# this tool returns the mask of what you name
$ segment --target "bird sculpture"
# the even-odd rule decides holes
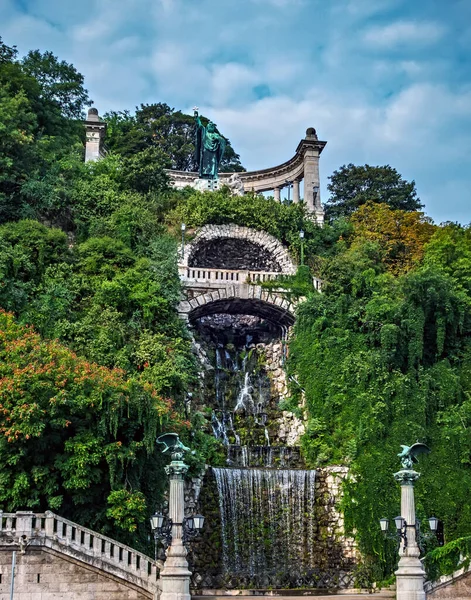
[[[411,446],[401,445],[402,451],[398,455],[401,460],[402,467],[405,469],[412,469],[414,463],[418,463],[418,455],[425,453],[430,453],[430,448],[426,445],[422,443],[417,442]]]
[[[178,435],[174,433],[167,433],[162,435],[157,438],[157,443],[162,444],[164,448],[161,453],[166,453],[169,449],[172,453],[181,451],[181,455],[185,451],[190,451],[190,448],[186,447],[179,439]]]

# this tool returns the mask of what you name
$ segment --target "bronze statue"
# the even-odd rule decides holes
[[[196,158],[199,169],[199,177],[213,180],[218,178],[218,173],[219,165],[223,157],[226,145],[226,141],[224,137],[219,134],[216,129],[216,125],[210,121],[206,127],[202,124],[196,106],[194,112],[197,127],[196,144]]]
[[[418,459],[417,456],[423,453],[430,453],[430,448],[424,444],[417,442],[411,446],[401,445],[402,451],[398,455],[401,460],[402,467],[407,470],[412,469],[414,463],[418,463]]]

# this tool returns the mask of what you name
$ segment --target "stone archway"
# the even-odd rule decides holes
[[[284,326],[292,325],[295,317],[294,313],[295,305],[287,300],[282,294],[264,290],[260,286],[244,284],[245,285],[232,285],[212,291],[202,292],[191,299],[180,302],[178,309],[181,317],[187,320],[192,321],[203,316],[220,313],[233,314],[248,314],[262,317],[277,325]]]
[[[200,229],[192,241],[186,246],[184,254],[179,266],[182,273],[187,268],[225,269],[235,271],[249,270],[247,271],[267,272],[285,274],[295,274],[296,267],[287,250],[279,240],[265,232],[232,224],[226,225],[206,225]]]

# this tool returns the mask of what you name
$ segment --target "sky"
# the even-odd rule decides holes
[[[101,115],[110,110],[133,110],[142,103],[164,102],[189,114],[196,104],[201,113],[215,121],[222,134],[229,138],[247,170],[270,168],[291,158],[307,127],[315,127],[320,139],[328,142],[320,161],[322,200],[328,199],[328,176],[343,164],[392,165],[406,180],[414,180],[426,213],[436,222],[457,221],[467,225],[471,217],[471,0],[41,0],[0,0],[0,34],[7,45],[16,45],[22,55],[31,49],[50,50],[61,59],[72,63],[84,75],[86,86]]]

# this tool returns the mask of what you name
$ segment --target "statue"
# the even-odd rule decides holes
[[[398,455],[401,460],[402,467],[407,470],[412,469],[414,463],[418,463],[418,459],[417,456],[423,453],[430,453],[430,448],[424,444],[417,442],[411,446],[401,445],[402,451]]]
[[[226,147],[226,140],[216,130],[216,125],[210,121],[205,128],[199,116],[197,107],[194,107],[194,114],[197,126],[196,145],[196,158],[199,168],[199,177],[213,180],[218,178],[218,169]]]
[[[190,451],[190,448],[186,447],[180,440],[178,435],[174,433],[168,433],[160,435],[157,439],[157,443],[165,446],[161,453],[164,453],[171,449],[172,452],[178,449],[185,451]]]

